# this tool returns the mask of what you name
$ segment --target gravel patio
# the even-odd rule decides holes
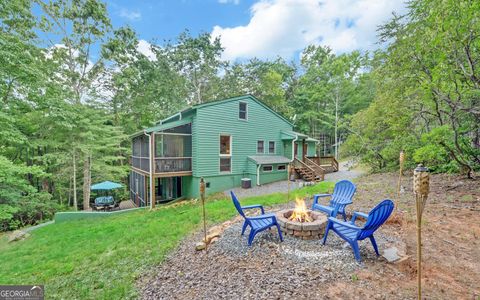
[[[275,230],[266,231],[257,235],[252,246],[248,248],[247,241],[248,234],[240,236],[242,219],[236,218],[226,223],[227,227],[217,241],[209,246],[208,252],[195,250],[195,243],[202,239],[202,234],[198,233],[186,239],[181,244],[154,273],[151,277],[146,275],[140,282],[142,299],[295,299],[304,298],[317,299],[326,297],[320,286],[334,282],[355,280],[357,272],[363,269],[367,263],[385,263],[383,258],[377,258],[369,240],[360,241],[362,263],[357,263],[349,245],[334,234],[329,235],[327,245],[323,246],[320,240],[303,240],[285,235],[281,243]],[[381,229],[376,236],[377,242],[380,249],[397,242],[398,238],[383,234]],[[293,202],[267,209],[270,211],[276,211],[288,207],[293,207]]]

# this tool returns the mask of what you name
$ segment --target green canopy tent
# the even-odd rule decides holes
[[[106,210],[106,209],[118,207],[118,203],[115,201],[113,196],[111,195],[107,192],[113,190],[124,187],[121,184],[109,181],[103,181],[105,182],[97,183],[91,186],[91,190],[99,192],[100,191],[105,191],[105,192],[104,196],[102,196],[95,198],[95,201],[93,207],[95,209],[102,209]]]

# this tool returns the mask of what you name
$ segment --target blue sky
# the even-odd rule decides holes
[[[221,3],[217,0],[190,0],[148,1],[146,0],[138,1],[116,0],[114,1],[107,1],[107,5],[114,27],[119,27],[128,24],[136,30],[140,38],[149,41],[156,40],[173,39],[180,34],[183,30],[188,29],[195,35],[201,32],[211,32],[215,25],[229,26],[237,26],[248,23],[250,16],[249,8],[256,1],[249,1],[243,0],[236,3]]]
[[[138,49],[148,57],[150,50],[150,43],[162,44],[164,40],[173,40],[187,28],[194,36],[202,32],[207,32],[220,39],[224,48],[223,59],[231,61],[241,61],[255,57],[262,59],[273,59],[279,56],[289,60],[298,61],[302,49],[311,44],[329,46],[335,53],[343,53],[358,50],[364,51],[378,48],[376,32],[377,27],[390,19],[394,11],[401,14],[405,12],[405,5],[402,0],[155,0],[141,0],[137,1],[119,0],[106,0],[109,13],[114,28],[128,25],[135,29],[140,39]]]

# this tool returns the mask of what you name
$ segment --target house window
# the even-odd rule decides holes
[[[231,157],[220,157],[220,172],[231,172]]]
[[[231,155],[231,136],[227,135],[221,135],[220,138],[220,155]]]
[[[282,171],[286,170],[286,165],[279,165],[277,168],[278,171]]]
[[[246,120],[247,120],[248,116],[247,115],[247,103],[243,102],[239,102],[239,119]]]
[[[275,154],[275,141],[269,141],[269,154]]]
[[[219,162],[220,168],[220,172],[231,172],[231,163],[232,143],[232,139],[230,135],[220,135],[220,143],[219,148],[220,164]]]
[[[273,169],[274,168],[270,165],[266,165],[264,166],[263,167],[263,172],[271,172]]]
[[[264,153],[264,141],[259,140],[258,142],[257,140],[257,153],[262,154]]]

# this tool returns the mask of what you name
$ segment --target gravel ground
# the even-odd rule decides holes
[[[339,162],[339,171],[331,173],[326,174],[325,177],[325,181],[337,182],[337,181],[345,179],[350,180],[361,176],[365,174],[365,170],[363,170],[359,168],[353,168],[351,167],[352,163],[347,161],[343,162]]]
[[[146,276],[139,283],[142,299],[293,299],[308,297],[317,299],[323,296],[322,284],[340,280],[351,280],[353,274],[365,267],[364,263],[379,261],[369,241],[360,241],[361,253],[364,264],[357,263],[349,246],[332,232],[329,236],[326,247],[319,241],[306,241],[291,237],[285,237],[281,243],[275,230],[266,231],[257,235],[251,248],[247,244],[247,235],[241,236],[241,223],[237,222],[225,229],[219,240],[210,246],[207,253],[194,251],[195,241],[201,240],[201,232],[183,241],[176,251],[169,256],[166,262],[151,272],[152,276]],[[379,233],[376,238],[380,248],[389,240]]]
[[[271,183],[259,186],[256,186],[254,182],[252,182],[252,188],[248,189],[243,189],[240,187],[232,189],[238,197],[242,198],[246,197],[257,196],[279,192],[286,193],[288,189],[288,181],[285,180]],[[340,162],[340,170],[337,172],[325,174],[325,181],[337,182],[338,181],[344,179],[352,180],[365,174],[364,170],[357,168],[351,168],[351,162]],[[297,180],[294,182],[290,182],[290,190],[298,189],[303,186],[304,180]],[[230,190],[225,191],[225,195],[229,196]]]
[[[248,189],[244,189],[240,187],[232,189],[236,195],[240,198],[263,195],[267,194],[278,193],[278,192],[285,193],[288,191],[288,181],[287,180],[283,181],[279,181],[259,186],[255,186],[255,182],[252,182],[252,188]],[[299,188],[303,186],[303,180],[297,180],[294,182],[290,182],[290,190],[294,190]],[[230,198],[229,190],[223,192]]]

